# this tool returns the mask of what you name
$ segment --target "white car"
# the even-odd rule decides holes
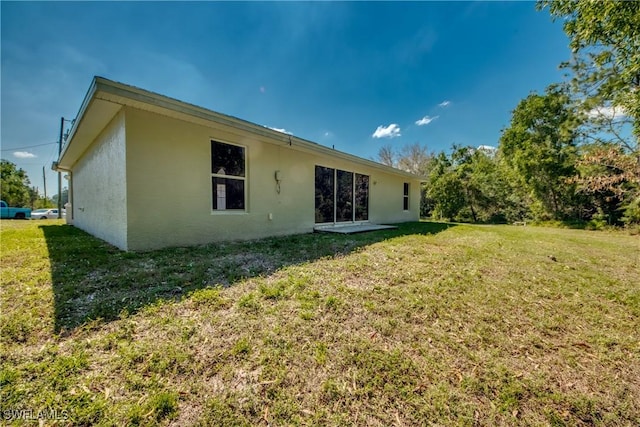
[[[58,209],[54,208],[49,208],[51,209],[39,209],[32,211],[31,215],[31,219],[57,219],[58,217]],[[64,209],[61,216],[64,217],[65,215]]]

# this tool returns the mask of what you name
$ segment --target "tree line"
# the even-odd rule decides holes
[[[23,169],[19,168],[13,163],[4,159],[0,159],[0,196],[9,206],[18,207],[29,207],[33,209],[57,207],[57,194],[50,198],[46,198],[39,193],[36,187],[32,186],[27,174]],[[63,206],[68,200],[68,191],[65,187],[61,192],[62,202]]]
[[[542,93],[532,92],[514,108],[509,126],[503,129],[496,148],[453,146],[449,153],[431,153],[418,143],[396,149],[385,145],[378,153],[378,161],[425,177],[422,193],[421,214],[426,217],[466,222],[564,221],[585,223],[595,226],[640,223],[640,36],[640,2],[614,1],[601,2],[565,0],[544,0],[537,3],[538,10],[549,10],[552,18],[562,20],[564,29],[569,38],[573,56],[560,66],[568,71],[568,80],[551,85]]]

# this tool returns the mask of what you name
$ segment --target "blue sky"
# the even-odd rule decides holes
[[[564,79],[558,63],[569,59],[568,41],[559,22],[553,23],[546,11],[536,12],[534,2],[410,2],[244,3],[210,2],[183,3],[163,2],[15,3],[1,2],[1,122],[2,156],[26,170],[33,184],[42,191],[42,166],[46,166],[48,195],[57,193],[55,177],[49,166],[56,156],[60,117],[74,118],[94,74],[152,91],[273,128],[362,157],[374,158],[382,145],[401,146],[418,142],[434,152],[449,150],[453,143],[473,146],[497,144],[501,129],[509,124],[511,110],[533,90],[543,91],[546,86]]]

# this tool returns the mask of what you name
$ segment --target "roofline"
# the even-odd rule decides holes
[[[86,110],[88,107],[96,92],[97,88],[97,81],[98,77],[97,76],[93,78],[91,83],[86,93],[82,103],[78,112],[75,117],[72,121],[72,126],[68,134],[64,144],[58,158],[58,163],[65,154],[69,145],[73,138],[78,128],[80,123],[84,117]]]
[[[72,126],[69,135],[58,160],[64,156],[93,98],[104,99],[99,95],[102,93],[115,95],[169,110],[240,129],[280,141],[291,146],[295,144],[296,146],[346,160],[359,163],[391,173],[413,179],[424,180],[425,178],[402,170],[331,148],[319,144],[296,136],[287,134],[232,116],[221,113],[140,88],[111,80],[95,75],[87,92]]]

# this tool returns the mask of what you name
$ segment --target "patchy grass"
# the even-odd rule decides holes
[[[505,226],[450,225],[433,223],[403,224],[399,229],[349,236],[316,234],[140,253],[123,253],[71,227],[55,222],[2,221],[2,261],[0,403],[3,416],[29,409],[32,415],[58,416],[57,425],[299,425],[640,425],[640,238],[622,233]],[[23,417],[11,423],[32,424]]]

